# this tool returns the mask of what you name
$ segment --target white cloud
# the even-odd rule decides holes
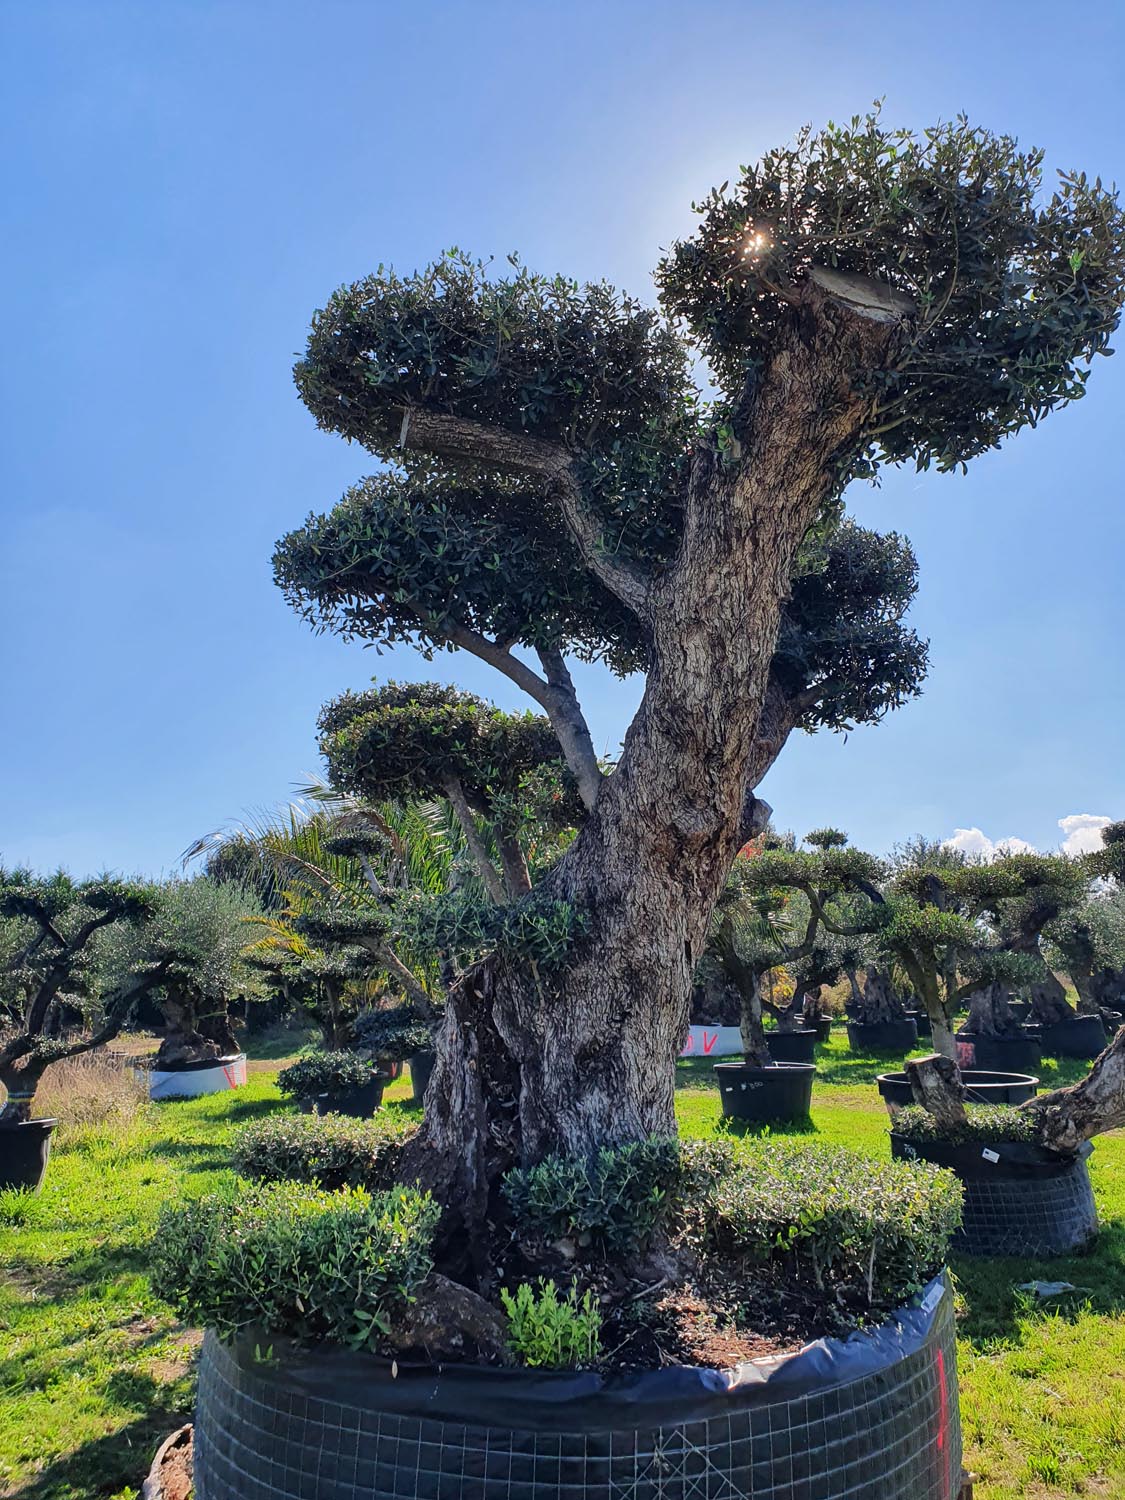
[[[1109,816],[1084,813],[1068,815],[1058,820],[1058,825],[1065,835],[1061,848],[1064,854],[1074,856],[1097,850],[1102,846],[1101,830],[1113,821]]]
[[[993,840],[978,827],[955,829],[953,836],[943,841],[945,847],[961,851],[970,857],[988,862],[1001,855],[1037,852],[1034,845],[1018,837],[1011,836]],[[1109,816],[1084,813],[1068,815],[1057,820],[1064,836],[1060,851],[1065,855],[1073,857],[1101,848],[1101,830],[1113,820]]]
[[[1015,836],[1011,836],[993,841],[980,828],[974,827],[969,829],[957,828],[952,837],[944,841],[944,846],[962,852],[971,857],[990,861],[1001,855],[1036,852],[1035,846]]]

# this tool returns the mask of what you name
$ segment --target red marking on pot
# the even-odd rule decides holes
[[[949,1456],[947,1450],[947,1440],[949,1413],[948,1395],[946,1382],[944,1352],[939,1345],[935,1350],[935,1365],[937,1373],[939,1394],[939,1425],[937,1439],[938,1452],[945,1455],[945,1475],[948,1483],[949,1477]]]

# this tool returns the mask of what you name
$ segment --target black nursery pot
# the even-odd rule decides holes
[[[1086,1160],[1092,1148],[1088,1144],[1076,1155],[1062,1155],[1025,1143],[967,1144],[909,1141],[891,1131],[892,1156],[902,1159],[922,1159],[953,1170],[964,1186],[962,1226],[952,1242],[954,1250],[977,1256],[1049,1256],[1065,1254],[1085,1247],[1097,1232],[1098,1222]]]
[[[313,1102],[314,1111],[320,1115],[335,1113],[360,1118],[369,1118],[380,1107],[387,1080],[383,1076],[375,1075],[370,1082],[356,1089],[340,1094],[322,1093]]]
[[[819,1018],[815,1023],[813,1028],[815,1032],[818,1044],[823,1044],[829,1041],[833,1022],[831,1016]]]
[[[929,1016],[924,1010],[907,1010],[906,1014],[908,1018],[914,1022],[918,1038],[932,1038],[932,1024]]]
[[[425,1049],[412,1055],[409,1060],[414,1105],[423,1106],[425,1093],[436,1064],[436,1052],[431,1049]]]
[[[28,1189],[37,1193],[43,1182],[50,1154],[52,1135],[57,1125],[56,1119],[36,1119],[28,1122],[0,1125],[0,1188]]]
[[[1043,1048],[1034,1036],[992,1037],[960,1031],[956,1036],[959,1066],[970,1069],[1032,1074],[1041,1068]]]
[[[1077,1015],[1041,1029],[1042,1052],[1048,1056],[1093,1060],[1105,1049],[1108,1040],[1103,1022],[1099,1016]]]
[[[1018,1105],[1036,1096],[1039,1084],[1038,1077],[1023,1074],[976,1070],[968,1070],[961,1074],[968,1102],[977,1104]],[[914,1103],[912,1088],[905,1072],[897,1071],[879,1075],[876,1081],[880,1094],[892,1115],[897,1109]]]
[[[815,1029],[792,1031],[771,1030],[765,1035],[773,1061],[777,1063],[813,1063],[818,1038]]]
[[[906,1018],[901,1020],[868,1024],[855,1021],[848,1021],[847,1030],[850,1048],[855,1052],[864,1053],[905,1053],[915,1049],[918,1039],[918,1032],[914,1020]]]
[[[816,1069],[810,1063],[779,1063],[773,1067],[757,1067],[742,1063],[717,1063],[714,1068],[719,1087],[723,1117],[758,1122],[791,1122],[806,1119],[810,1113],[812,1086]]]
[[[631,1500],[732,1500],[743,1495],[758,1500],[955,1500],[962,1481],[952,1291],[937,1278],[914,1304],[878,1327],[841,1339],[827,1338],[782,1358],[748,1362],[729,1372],[681,1367],[607,1375],[459,1365],[411,1365],[325,1347],[301,1350],[272,1336],[246,1334],[225,1346],[209,1331],[201,1352],[194,1457],[195,1500],[552,1500],[626,1496]],[[255,1360],[256,1344],[272,1348],[272,1361]]]

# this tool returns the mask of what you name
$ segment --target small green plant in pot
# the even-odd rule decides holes
[[[385,1080],[372,1061],[355,1051],[310,1051],[278,1074],[278,1087],[282,1093],[293,1098],[305,1112],[334,1112],[364,1116],[372,1114],[381,1103]]]

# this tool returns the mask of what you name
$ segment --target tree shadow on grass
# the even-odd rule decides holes
[[[20,1489],[8,1492],[12,1500],[74,1500],[78,1496],[109,1496],[123,1491],[138,1492],[157,1448],[168,1434],[190,1419],[190,1410],[162,1403],[112,1433],[80,1445],[70,1452],[56,1458]]]
[[[820,1133],[815,1120],[809,1116],[799,1120],[760,1122],[724,1117],[717,1120],[713,1133],[716,1137],[750,1138],[765,1137],[773,1138],[816,1135]]]
[[[150,1149],[154,1156],[180,1160],[188,1159],[182,1169],[189,1172],[207,1172],[222,1171],[231,1167],[231,1150],[229,1145],[201,1144],[171,1138],[153,1142]]]
[[[1070,1322],[1086,1312],[1111,1317],[1125,1313],[1125,1221],[1116,1220],[1104,1225],[1086,1252],[1048,1258],[950,1256],[950,1265],[959,1295],[958,1332],[978,1351],[986,1352],[993,1344],[1020,1342],[1020,1323],[1030,1318],[1053,1318]],[[1045,1299],[1019,1289],[1022,1284],[1034,1281],[1071,1283],[1077,1290]]]

